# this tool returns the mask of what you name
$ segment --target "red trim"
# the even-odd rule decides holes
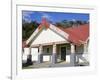
[[[30,47],[29,43],[27,46],[26,41],[23,41],[22,44],[22,48],[29,47]]]

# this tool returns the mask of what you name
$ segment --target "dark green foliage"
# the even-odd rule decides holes
[[[81,20],[73,21],[64,20],[60,22],[57,22],[55,25],[59,27],[61,27],[68,28],[73,26],[74,24],[76,26],[86,24],[89,22],[85,21],[79,21]]]
[[[29,23],[25,22],[23,23],[22,26],[22,40],[27,40],[30,36],[35,30],[39,25],[40,24],[35,21],[34,21]]]

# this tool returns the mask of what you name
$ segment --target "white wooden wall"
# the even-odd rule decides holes
[[[49,43],[53,42],[66,41],[65,39],[56,33],[52,31],[52,30],[48,28],[49,29],[44,29],[36,38],[31,45],[38,44]]]

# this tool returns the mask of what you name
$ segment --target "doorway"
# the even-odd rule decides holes
[[[66,59],[66,47],[61,47],[61,60],[65,61]]]

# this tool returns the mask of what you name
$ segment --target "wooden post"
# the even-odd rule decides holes
[[[52,60],[52,64],[55,64],[57,61],[57,56],[56,52],[57,54],[56,48],[56,44],[53,44],[53,49]]]
[[[71,50],[70,59],[70,63],[73,67],[74,66],[76,61],[75,52],[75,45],[71,44]]]
[[[43,46],[40,45],[39,48],[38,60],[38,63],[42,63],[43,61]]]
[[[85,42],[84,46],[84,50],[83,54],[86,54],[87,52],[87,44]]]

